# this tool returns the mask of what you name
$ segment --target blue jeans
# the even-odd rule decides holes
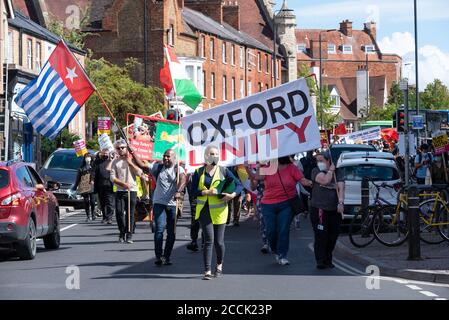
[[[288,201],[284,201],[276,204],[262,204],[262,212],[266,227],[268,243],[272,251],[280,257],[278,258],[286,258],[289,248],[289,239],[290,227],[293,217],[292,211]]]
[[[160,204],[154,204],[153,210],[154,214],[155,228],[154,240],[155,244],[155,254],[157,259],[159,259],[163,256],[168,260],[170,257],[175,241],[175,232],[176,206],[168,206]],[[167,236],[164,253],[163,250],[163,239],[165,227],[167,230]]]

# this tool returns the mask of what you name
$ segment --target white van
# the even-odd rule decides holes
[[[361,186],[363,177],[369,177],[373,179],[375,183],[379,185],[383,183],[393,186],[401,181],[399,171],[393,158],[390,158],[390,154],[373,152],[367,157],[365,152],[361,155],[356,155],[356,153],[342,154],[337,164],[338,175],[344,178],[345,184],[345,194],[344,198],[345,208],[345,219],[352,218],[354,214],[360,210],[361,206]],[[397,202],[397,193],[394,189],[386,188],[382,188],[379,196],[394,206]],[[374,200],[376,195],[376,189],[369,181],[370,193],[370,204],[374,204]]]

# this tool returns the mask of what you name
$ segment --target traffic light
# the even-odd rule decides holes
[[[398,109],[396,112],[394,121],[394,125],[396,128],[397,132],[405,132],[405,125],[406,127],[405,118],[405,113],[403,109]]]
[[[166,119],[168,120],[175,121],[179,121],[179,114],[178,110],[174,109],[168,109],[167,112]]]

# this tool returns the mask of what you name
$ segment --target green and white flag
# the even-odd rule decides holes
[[[166,94],[169,98],[176,96],[182,99],[184,103],[194,110],[201,103],[203,96],[198,91],[194,84],[188,77],[183,66],[179,61],[176,55],[168,45],[164,45],[167,59],[165,66],[160,70],[160,81],[165,90]]]

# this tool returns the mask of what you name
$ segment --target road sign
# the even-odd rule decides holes
[[[404,91],[408,89],[408,80],[409,79],[405,78],[401,80],[399,84],[400,90]]]
[[[424,128],[423,120],[423,116],[421,115],[415,115],[417,116],[412,116],[412,129],[421,130]]]

